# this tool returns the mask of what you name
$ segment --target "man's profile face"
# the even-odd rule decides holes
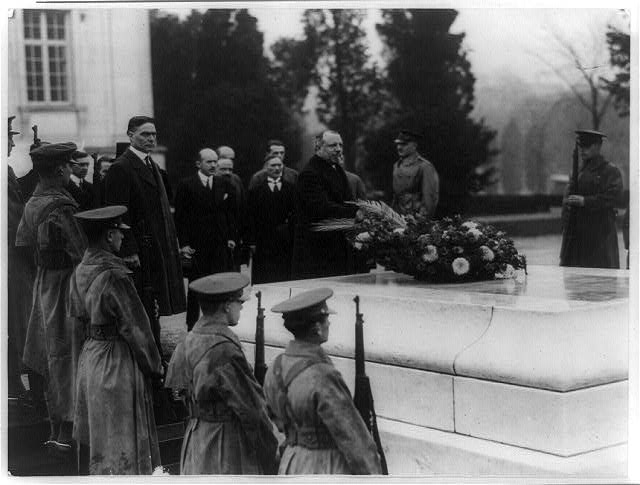
[[[342,163],[342,154],[343,144],[341,136],[338,133],[326,132],[323,135],[318,154],[321,157],[334,163]]]
[[[275,145],[270,145],[269,148],[268,156],[278,156],[284,163],[285,153],[285,148],[283,145],[279,145],[273,144]]]
[[[217,171],[215,172],[219,175],[226,176],[230,176],[233,172],[233,160],[227,159],[219,159],[217,166]]]
[[[395,143],[398,154],[400,158],[404,158],[417,152],[417,143],[413,141],[396,141]]]
[[[268,177],[275,179],[279,178],[282,174],[283,170],[283,164],[281,159],[277,157],[269,159],[266,163],[265,167]]]
[[[84,179],[87,175],[91,158],[92,157],[88,156],[74,161],[76,162],[71,164],[71,169],[73,174],[80,179]]]
[[[148,122],[141,125],[134,130],[127,133],[130,139],[131,146],[143,152],[148,153],[156,147],[157,137],[155,126],[153,123]]]

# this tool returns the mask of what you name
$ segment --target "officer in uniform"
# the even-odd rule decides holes
[[[302,474],[381,474],[381,465],[376,446],[353,402],[348,388],[341,375],[321,346],[329,338],[329,315],[336,313],[328,308],[326,301],[334,292],[326,287],[304,292],[273,307],[271,311],[283,314],[284,325],[294,336],[283,353],[278,356],[266,374],[264,388],[270,408],[273,412],[276,425],[286,436],[278,473],[295,475]]]
[[[181,457],[181,474],[275,474],[277,469],[276,457],[277,445],[273,424],[269,419],[266,402],[262,389],[256,380],[237,336],[230,328],[238,324],[243,302],[247,300],[242,291],[249,283],[249,278],[239,273],[226,272],[214,274],[194,281],[188,286],[197,296],[203,314],[183,341],[176,348],[169,365],[165,386],[186,395],[190,416],[184,436]]]
[[[434,216],[439,199],[439,178],[434,166],[417,152],[417,146],[421,136],[409,130],[401,130],[394,142],[400,159],[393,165],[393,189],[394,193],[392,207],[401,214],[410,214],[419,212],[430,218]]]
[[[623,189],[622,177],[618,168],[604,159],[600,152],[605,134],[592,130],[576,130],[577,143],[582,164],[579,170],[576,187],[571,181],[563,200],[563,221],[564,227],[560,265],[599,268],[620,268],[615,208]],[[570,217],[572,210],[575,215]]]
[[[71,156],[77,148],[73,142],[42,145],[34,149],[30,154],[40,181],[35,191],[26,204],[16,235],[16,246],[30,248],[35,253],[37,268],[23,357],[24,364],[43,377],[47,385],[47,404],[51,430],[47,446],[59,451],[70,451],[77,360],[84,340],[83,329],[70,325],[66,317],[69,281],[74,268],[80,261],[86,247],[86,238],[77,220],[73,217],[79,206],[66,189],[71,175]]]
[[[71,278],[70,287],[69,313],[75,325],[87,327],[87,336],[78,363],[73,437],[80,445],[80,473],[105,475],[122,474],[151,474],[156,466],[161,464],[154,416],[151,388],[152,383],[160,381],[163,369],[148,317],[131,278],[132,272],[118,255],[124,236],[123,231],[130,228],[121,221],[127,210],[125,206],[108,206],[75,214],[87,234],[89,246]]]

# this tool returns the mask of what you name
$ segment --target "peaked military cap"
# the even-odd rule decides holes
[[[319,314],[323,315],[335,314],[335,311],[327,307],[326,300],[333,295],[333,290],[326,288],[319,288],[303,292],[272,307],[271,311],[277,313],[282,313],[284,318],[299,317],[311,317]]]
[[[12,129],[12,124],[13,118],[14,120],[16,116],[15,115],[13,116],[9,116],[8,119],[8,132],[9,136],[20,134],[20,132]]]
[[[587,146],[597,142],[601,142],[603,138],[606,138],[606,135],[598,131],[592,130],[576,130],[575,132],[578,138],[579,143]]]
[[[88,224],[97,227],[107,228],[130,229],[130,226],[122,222],[122,217],[127,211],[126,206],[116,205],[83,211],[73,215],[84,224]]]
[[[61,143],[44,143],[33,149],[30,153],[34,166],[55,166],[65,161],[69,162],[73,153],[77,150],[76,144],[72,142],[65,142]]]
[[[406,129],[402,129],[399,133],[394,141],[395,143],[404,142],[418,142],[422,137],[421,135],[413,131]]]
[[[238,299],[245,301],[248,299],[248,295],[243,295],[242,290],[249,285],[249,278],[241,273],[233,272],[222,272],[200,278],[194,281],[189,284],[189,289],[197,293],[199,298],[215,301],[220,301],[238,294]]]

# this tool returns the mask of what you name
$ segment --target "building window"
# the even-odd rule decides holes
[[[27,98],[29,102],[38,103],[69,103],[69,66],[68,62],[69,48],[68,29],[67,25],[68,17],[67,12],[52,10],[24,10],[23,14],[27,91]]]

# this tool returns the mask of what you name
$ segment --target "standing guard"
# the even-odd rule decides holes
[[[288,345],[285,352],[277,357],[267,372],[264,389],[277,426],[286,436],[285,446],[281,459],[278,473],[291,475],[310,474],[381,474],[380,458],[374,441],[354,404],[348,388],[341,375],[321,346],[329,339],[329,315],[335,313],[327,307],[326,300],[333,295],[333,291],[327,287],[304,292],[273,307],[271,311],[283,314],[285,328],[293,334],[294,338]]]
[[[51,429],[50,437],[46,444],[51,448],[60,451],[70,451],[72,443],[72,427],[76,365],[84,338],[83,329],[71,326],[66,316],[69,279],[75,267],[81,259],[86,246],[86,238],[74,216],[79,206],[65,188],[69,184],[71,155],[78,148],[71,142],[41,145],[30,153],[40,180],[32,196],[26,204],[16,237],[16,246],[32,247],[36,257],[37,271],[33,290],[32,307],[27,332],[23,358],[24,363],[45,379],[47,390],[47,405]]]
[[[166,387],[186,394],[190,415],[183,442],[181,457],[181,475],[198,474],[275,474],[277,470],[276,456],[277,446],[273,425],[269,418],[264,394],[248,363],[237,335],[229,328],[238,324],[243,302],[247,300],[242,291],[249,283],[249,278],[239,273],[219,273],[195,280],[189,286],[197,295],[203,314],[182,342],[176,347],[167,372]]]
[[[162,376],[162,369],[160,355],[153,339],[150,323],[130,276],[131,272],[118,255],[123,239],[123,231],[130,228],[120,220],[126,212],[125,206],[109,206],[78,213],[74,216],[81,221],[89,241],[89,246],[71,279],[69,312],[77,325],[86,324],[87,338],[78,362],[74,428],[74,438],[79,444],[79,456],[80,474],[110,475],[115,474],[151,474],[156,466],[160,466],[160,456],[154,416],[151,389],[152,383],[159,383]]]
[[[607,136],[600,132],[591,130],[577,130],[575,153],[580,155],[583,166],[579,168],[576,156],[571,180],[563,201],[563,238],[559,265],[598,268],[620,268],[615,206],[620,198],[623,188],[621,173],[617,167],[605,160],[600,153],[603,139]]]

